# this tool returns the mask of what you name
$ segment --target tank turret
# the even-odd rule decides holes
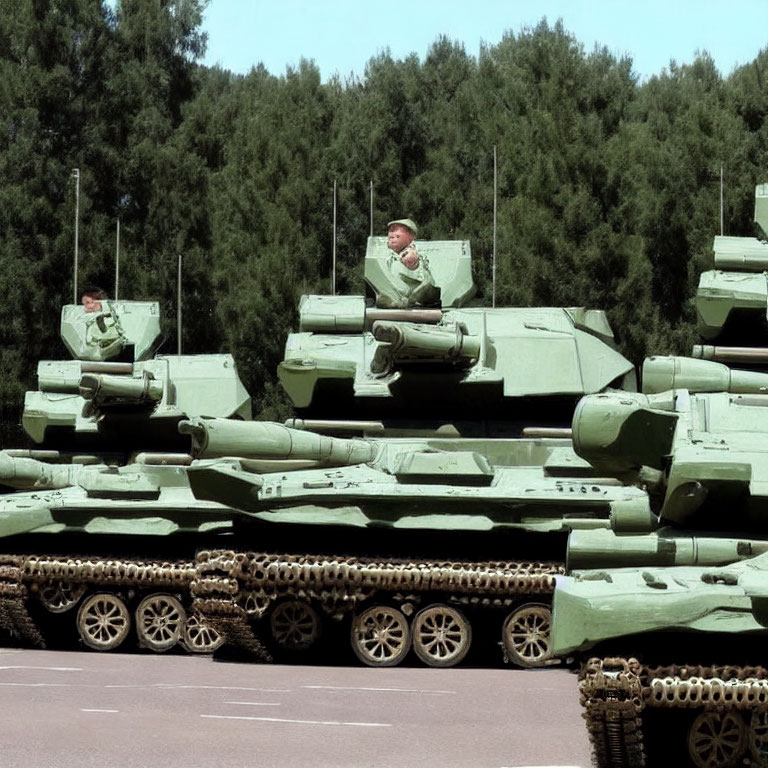
[[[41,361],[38,365],[38,391],[26,392],[22,423],[25,431],[36,444],[76,450],[81,447],[127,453],[135,449],[182,450],[186,447],[175,427],[181,419],[203,413],[210,416],[251,418],[250,399],[238,376],[233,358],[229,355],[154,355],[161,341],[158,302],[104,301],[100,312],[88,312],[80,305],[64,306],[61,318],[62,340],[76,359],[61,361]]]
[[[766,311],[768,307],[768,290],[766,282],[766,272],[768,268],[768,243],[764,228],[768,206],[768,185],[762,184],[755,188],[755,210],[754,219],[761,238],[718,236],[714,238],[714,269],[701,274],[695,302],[697,311],[697,323],[700,336],[707,341],[720,339],[722,343],[745,345],[768,345],[768,326],[766,322]]]
[[[659,513],[662,519],[701,530],[735,530],[768,531],[766,480],[768,469],[762,455],[768,447],[768,396],[735,394],[725,392],[692,394],[684,389],[662,395],[608,393],[584,398],[576,410],[573,423],[573,439],[576,452],[600,470],[623,479],[645,482],[651,477],[657,482],[649,488],[660,500]]]
[[[634,367],[617,351],[608,321],[602,312],[580,308],[485,308],[465,306],[474,293],[471,275],[471,251],[468,241],[418,242],[417,248],[427,261],[439,294],[439,303],[425,307],[399,295],[389,273],[397,260],[383,237],[369,237],[364,275],[376,298],[372,307],[363,296],[303,296],[299,305],[300,331],[289,335],[277,375],[301,418],[311,420],[384,420],[389,428],[452,424],[461,435],[476,435],[488,432],[490,419],[496,436],[520,435],[525,426],[561,426],[568,423],[575,403],[582,394],[601,391],[611,386],[634,388]],[[471,418],[462,406],[470,398],[473,403]]]

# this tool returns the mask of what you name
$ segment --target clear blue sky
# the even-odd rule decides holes
[[[283,75],[287,66],[296,66],[302,57],[316,61],[324,81],[335,73],[362,75],[367,60],[388,47],[393,57],[400,59],[415,51],[422,61],[430,45],[440,34],[463,43],[468,54],[476,57],[481,41],[496,45],[507,29],[517,34],[522,28],[536,25],[545,15],[552,25],[559,18],[589,53],[597,42],[615,54],[632,56],[635,73],[643,79],[660,72],[673,59],[682,64],[692,61],[698,49],[710,52],[723,76],[729,74],[735,66],[749,62],[768,42],[768,0],[514,0],[211,0],[205,14],[204,28],[210,35],[205,63],[244,73],[261,62],[272,74]]]

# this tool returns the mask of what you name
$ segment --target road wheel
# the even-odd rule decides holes
[[[412,644],[417,657],[428,666],[439,667],[452,667],[463,660],[470,648],[472,636],[471,626],[461,612],[454,608],[441,604],[433,604],[423,609],[415,616],[412,627]]]
[[[113,650],[122,644],[129,634],[130,628],[130,614],[123,600],[115,595],[108,593],[97,593],[85,599],[78,610],[76,623],[79,634],[84,644],[93,649],[101,651]]]
[[[351,630],[351,645],[356,656],[366,665],[384,667],[395,666],[401,663],[408,653],[411,643],[411,634],[407,619],[401,611],[393,607],[381,605],[369,607],[353,619]]]
[[[193,611],[188,616],[184,628],[182,641],[185,648],[191,653],[212,653],[224,644],[224,639],[215,629],[208,625],[197,611]]]
[[[521,667],[527,668],[545,665],[553,656],[551,637],[551,609],[543,604],[529,603],[519,607],[508,615],[502,627],[502,640],[508,660]]]
[[[135,612],[136,629],[140,646],[156,652],[167,651],[178,643],[182,636],[186,619],[186,613],[180,601],[171,595],[160,593],[149,595],[142,600]]]
[[[297,600],[279,603],[274,607],[270,615],[270,625],[272,636],[277,645],[286,650],[293,651],[307,651],[318,639],[321,632],[321,622],[318,613],[309,603]]]
[[[750,751],[754,766],[768,766],[768,711],[752,711],[748,735]]]
[[[737,765],[746,748],[746,728],[743,720],[738,713],[703,712],[696,717],[690,727],[688,737],[688,749],[692,762],[700,768],[728,768]]]
[[[58,582],[49,582],[41,585],[38,594],[39,599],[44,608],[52,613],[63,613],[75,607],[85,592],[85,585],[81,584],[74,584],[70,582],[56,581]]]

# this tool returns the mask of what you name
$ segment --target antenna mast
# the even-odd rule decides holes
[[[496,304],[496,256],[497,234],[497,146],[494,144],[493,151],[493,239],[492,262],[492,307],[495,308]]]
[[[116,232],[116,244],[115,267],[115,283],[114,296],[115,300],[119,300],[119,268],[120,246],[120,216],[117,217]]]
[[[724,234],[724,172],[723,165],[721,165],[720,172],[720,235],[723,236]]]
[[[178,257],[177,284],[177,356],[182,354],[182,270],[182,254],[179,252]]]
[[[332,257],[332,295],[336,296],[336,243],[337,221],[337,181],[334,179],[333,190],[333,234]]]
[[[79,202],[80,172],[78,167],[72,170],[72,175],[75,179],[75,219],[74,242],[74,263],[73,286],[73,303],[78,305],[78,284],[79,230]]]

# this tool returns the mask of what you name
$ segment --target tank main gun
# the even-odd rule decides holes
[[[681,357],[665,357],[657,356],[648,358],[644,361],[642,375],[642,391],[646,394],[655,394],[677,389],[685,389],[691,392],[724,392],[748,394],[768,394],[768,373],[731,369],[725,364],[708,359],[700,359]]]
[[[299,461],[304,466],[345,466],[374,461],[378,451],[376,444],[364,439],[350,439],[330,437],[302,430],[292,429],[281,424],[266,422],[245,422],[233,420],[197,418],[183,421],[179,424],[179,431],[192,437],[192,454],[197,458],[213,458],[233,456],[249,459],[262,459],[282,461]]]
[[[93,464],[63,463],[52,463],[28,457],[14,456],[12,452],[0,451],[0,485],[20,490],[47,489],[60,489],[78,484],[85,474],[105,470],[105,465]]]
[[[164,392],[163,382],[155,380],[147,371],[140,378],[124,377],[106,374],[86,374],[81,377],[78,388],[80,396],[94,405],[102,406],[115,403],[128,404],[156,404],[162,400]]]
[[[768,364],[768,348],[765,347],[694,345],[692,352],[692,357],[698,359],[726,363],[735,363]]]
[[[475,336],[470,336],[460,324],[442,327],[387,321],[376,321],[371,329],[374,340],[383,343],[378,347],[370,368],[375,373],[385,373],[403,364],[448,363],[469,366],[477,362],[481,354],[482,338]]]
[[[363,296],[328,296],[306,295],[301,297],[299,305],[300,332],[315,333],[360,333],[371,330],[375,322],[404,322],[437,325],[442,320],[443,312],[441,308],[412,308],[404,309],[373,307],[367,307]]]

